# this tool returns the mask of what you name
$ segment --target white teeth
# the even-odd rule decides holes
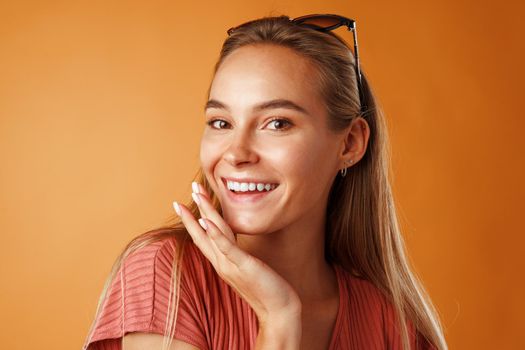
[[[269,191],[274,189],[277,185],[275,184],[253,183],[247,183],[231,181],[227,181],[227,186],[228,190],[232,190],[236,192],[259,191]]]

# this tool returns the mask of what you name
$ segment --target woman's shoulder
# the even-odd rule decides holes
[[[183,271],[191,267],[191,273],[183,274],[186,276],[199,275],[207,272],[206,267],[208,261],[194,244],[189,237],[177,238],[174,236],[167,236],[146,244],[135,250],[123,259],[122,268],[123,275],[127,276],[132,281],[140,283],[136,278],[154,278],[160,283],[166,284],[170,279],[176,264],[180,261],[180,265]],[[133,285],[128,286],[133,288]]]
[[[384,323],[392,318],[395,311],[394,305],[387,293],[382,290],[371,281],[360,275],[355,272],[351,272],[340,266],[338,268],[343,286],[342,290],[347,301],[347,307],[350,312],[363,318],[364,317],[375,323]]]
[[[214,280],[218,278],[212,265],[195,245],[189,236],[181,238],[168,237],[149,244],[132,253],[125,261],[123,274],[127,293],[139,293],[143,291],[149,293],[141,295],[141,299],[147,297],[152,303],[153,317],[151,321],[154,328],[159,329],[164,324],[167,307],[170,303],[169,297],[175,295],[174,286],[179,282],[181,305],[186,306],[200,304],[207,296],[210,285],[217,285]]]
[[[185,293],[188,285],[193,285],[202,274],[203,264],[194,262],[201,259],[193,247],[191,241],[183,244],[173,236],[169,236],[141,244],[122,257],[120,266],[110,281],[98,316],[93,325],[88,344],[95,343],[105,339],[104,347],[118,342],[121,337],[130,332],[140,332],[164,334],[169,306],[175,294],[174,287],[174,269],[177,263],[177,254],[181,252],[178,248],[184,246],[180,266],[193,266],[192,273],[183,274],[181,298],[192,298],[196,295]],[[185,331],[188,336],[179,337],[197,346],[202,346],[202,337],[196,336],[197,332],[194,327]],[[182,319],[182,323],[188,325],[192,316],[181,309],[179,315]],[[191,286],[192,293],[201,288]],[[193,341],[188,340],[192,334]],[[183,300],[184,305],[189,301]]]
[[[353,329],[352,332],[362,334],[363,338],[370,338],[374,343],[378,342],[382,343],[385,347],[392,349],[401,349],[401,341],[396,308],[391,300],[386,293],[369,280],[361,276],[354,272],[352,273],[340,266],[336,266],[337,269],[343,283],[342,290],[344,294],[342,299],[345,304],[347,320],[361,329]],[[415,328],[413,322],[407,319],[406,323],[410,342],[413,349],[434,349]]]
[[[344,287],[343,289],[349,304],[349,309],[357,313],[366,312],[363,316],[379,321],[384,324],[394,321],[395,308],[394,304],[388,293],[384,291],[368,279],[355,273],[350,272],[340,267]]]

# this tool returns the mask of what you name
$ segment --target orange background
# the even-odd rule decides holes
[[[394,189],[411,259],[441,313],[451,349],[515,349],[523,345],[525,280],[524,275],[524,183],[523,47],[522,5],[505,1],[505,7],[486,1],[266,1],[223,1],[193,2],[171,1],[3,1],[0,5],[0,291],[0,347],[4,349],[80,349],[93,317],[98,297],[113,260],[131,238],[158,225],[172,215],[172,200],[189,200],[191,180],[198,167],[199,138],[204,124],[202,109],[213,66],[229,27],[260,16],[286,14],[292,17],[310,13],[338,13],[357,19],[362,64],[385,110],[392,138]],[[350,41],[349,32],[337,31]]]

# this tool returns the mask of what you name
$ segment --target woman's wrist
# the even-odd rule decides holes
[[[291,350],[300,349],[300,344],[302,332],[301,321],[301,310],[300,305],[294,305],[276,314],[268,314],[263,320],[259,319],[259,329],[256,344],[256,349],[260,350],[264,349]]]

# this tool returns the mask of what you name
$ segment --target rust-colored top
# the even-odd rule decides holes
[[[121,350],[121,337],[128,332],[144,332],[164,334],[168,304],[172,266],[175,250],[175,241],[169,237],[133,252],[124,261],[109,290],[99,318],[95,324],[91,337],[88,341],[88,350]],[[185,248],[180,291],[180,301],[174,338],[184,341],[201,349],[253,349],[258,330],[256,315],[247,303],[228,285],[218,276],[213,267],[194,244],[188,243]],[[394,316],[394,309],[378,289],[369,282],[351,275],[340,266],[335,265],[340,297],[339,309],[332,335],[329,349],[401,349],[401,339],[397,332],[397,326]],[[422,337],[413,333],[414,329],[409,321],[412,349],[433,349]]]

